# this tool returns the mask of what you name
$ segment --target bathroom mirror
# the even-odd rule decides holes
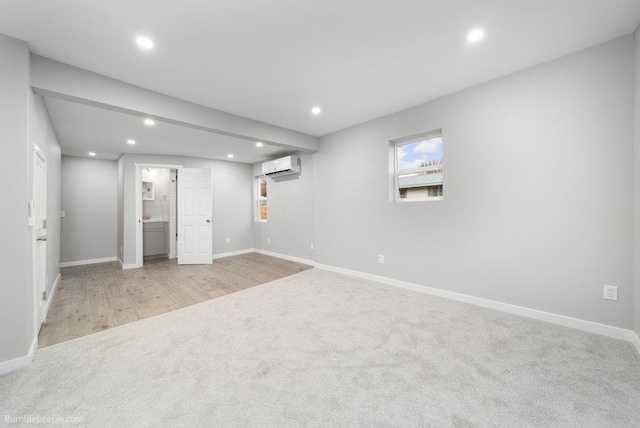
[[[154,200],[154,193],[153,182],[142,181],[142,186],[142,200]]]

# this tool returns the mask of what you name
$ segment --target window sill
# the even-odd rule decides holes
[[[440,197],[435,197],[416,199],[397,199],[393,202],[399,203],[403,203],[424,202],[441,201],[443,200],[443,196],[438,196]]]

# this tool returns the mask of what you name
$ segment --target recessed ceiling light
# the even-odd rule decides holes
[[[228,154],[227,156],[228,158],[232,158],[235,156],[232,154]]]
[[[132,145],[136,144],[136,141],[132,139],[128,139],[130,140],[127,140],[127,143],[130,145]]]
[[[149,118],[148,118],[144,120],[144,124],[148,126],[153,126],[155,123],[155,121]]]
[[[149,37],[143,36],[137,36],[136,41],[137,45],[142,49],[149,50],[153,48],[154,47],[154,43]]]
[[[91,156],[96,156],[96,153],[94,152],[89,152],[88,155]]]
[[[256,147],[263,147],[264,144],[261,142],[256,142]]]
[[[311,113],[315,115],[319,115],[322,111],[321,108],[316,106],[311,109]]]
[[[480,41],[484,36],[484,30],[482,29],[475,29],[468,33],[467,38],[468,41],[474,43]]]

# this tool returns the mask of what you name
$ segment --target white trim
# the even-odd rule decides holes
[[[85,265],[93,264],[111,262],[120,260],[116,257],[105,257],[107,258],[102,258],[82,260],[79,261],[65,262],[60,263],[60,267],[67,267]]]
[[[178,185],[177,178],[177,169],[170,169],[169,172],[169,245],[169,259],[173,259],[177,258],[177,215],[178,211],[177,204],[177,189]]]
[[[247,249],[229,252],[214,254],[213,253],[212,260],[228,257],[245,254],[254,252],[256,251],[252,248],[248,249]]]
[[[38,298],[37,273],[36,260],[37,256],[36,249],[37,244],[36,239],[37,232],[35,222],[35,212],[31,218],[30,216],[30,229],[31,251],[31,278],[33,294],[33,304],[32,308],[33,314],[33,329],[32,333],[36,338],[39,332],[40,326],[38,322],[38,315],[39,311],[38,302],[39,304]],[[35,171],[34,173],[34,196],[35,194]],[[1,365],[0,367],[0,375],[2,372]],[[31,219],[33,219],[33,224],[31,224]]]
[[[27,355],[20,357],[7,361],[0,363],[0,375],[2,375],[27,367],[32,363],[38,343],[37,335],[33,340],[29,351]]]
[[[47,316],[56,291],[61,279],[61,274],[59,273],[52,287],[51,292],[47,297],[47,301],[46,306],[44,317],[44,321],[46,321]]]
[[[38,144],[33,144],[33,150],[45,163],[47,160],[46,154],[36,145]]]
[[[122,270],[135,269],[139,267],[134,263],[135,264],[124,264],[122,260],[119,258],[117,258],[117,261],[120,263]]]
[[[124,264],[122,260],[118,257],[117,256],[117,260],[120,264],[122,270],[135,269],[139,267],[134,263],[135,264]]]
[[[377,282],[409,290],[475,305],[517,315],[585,331],[635,343],[640,353],[640,343],[634,341],[638,338],[633,331],[621,328],[584,320],[514,305],[445,290],[419,285],[389,278],[322,264],[315,264],[316,268]]]
[[[300,263],[313,266],[315,265],[315,262],[312,260],[291,256],[279,253],[272,252],[259,249],[252,250],[257,253],[265,255],[283,259]]]
[[[268,188],[267,176],[263,174],[254,177],[255,186],[254,187],[255,194],[254,201],[254,212],[255,210],[254,218],[254,222],[259,223],[267,223],[269,219],[261,219],[261,201],[267,201],[267,210],[268,208],[268,197],[261,197],[261,180],[265,178],[265,184]]]

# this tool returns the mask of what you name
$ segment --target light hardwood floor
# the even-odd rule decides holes
[[[181,308],[291,275],[311,268],[311,266],[254,253],[213,260],[213,265],[178,265],[176,260],[157,260],[145,262],[142,269],[122,270],[118,262],[71,267],[61,269],[62,276],[46,320],[39,333],[39,346],[44,347],[131,322]]]

